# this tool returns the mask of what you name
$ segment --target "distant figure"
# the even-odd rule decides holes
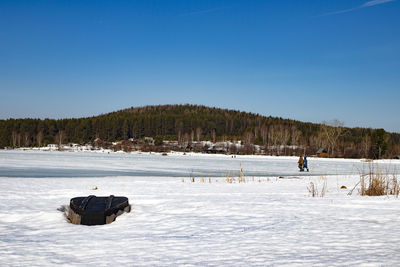
[[[303,167],[304,161],[302,156],[301,155],[298,161],[298,166],[301,172],[302,170],[303,172]]]
[[[303,167],[303,172],[306,168],[307,172],[309,172],[308,163],[306,155],[304,158]]]

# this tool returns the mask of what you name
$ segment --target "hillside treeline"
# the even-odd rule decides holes
[[[99,116],[84,118],[58,119],[16,119],[0,120],[0,147],[44,146],[51,143],[91,143],[97,138],[108,141],[116,141],[152,137],[163,140],[176,140],[180,144],[188,145],[196,141],[208,140],[213,142],[224,141],[241,141],[247,149],[241,153],[254,153],[254,145],[258,145],[262,148],[262,153],[269,154],[290,155],[302,153],[313,154],[320,148],[324,148],[331,157],[345,157],[392,158],[400,155],[400,134],[387,132],[382,129],[352,128],[347,128],[339,121],[326,122],[319,124],[301,122],[293,120],[262,116],[258,114],[194,105],[164,105],[160,106],[149,106],[127,109]]]

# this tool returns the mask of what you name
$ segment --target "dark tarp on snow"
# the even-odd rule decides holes
[[[98,197],[91,195],[87,197],[75,197],[70,200],[70,208],[77,214],[81,216],[80,224],[87,225],[99,225],[106,224],[106,217],[111,215],[116,214],[120,211],[122,211],[129,206],[128,197],[116,197],[112,195],[108,197]]]

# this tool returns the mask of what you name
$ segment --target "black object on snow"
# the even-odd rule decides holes
[[[117,216],[125,212],[130,212],[130,207],[129,202],[127,197],[116,197],[112,195],[108,197],[98,197],[91,195],[87,197],[75,197],[70,200],[70,211],[68,217],[72,223],[76,224],[91,225],[100,225],[110,223],[115,220]]]

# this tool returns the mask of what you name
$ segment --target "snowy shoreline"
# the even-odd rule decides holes
[[[145,152],[139,151],[125,152],[121,150],[117,151],[114,151],[110,149],[100,149],[92,150],[88,149],[70,150],[63,150],[43,148],[27,148],[5,149],[0,149],[0,151],[13,151],[36,152],[46,152],[69,153],[87,153],[110,154],[143,155],[141,154],[157,155],[166,156],[170,155],[183,156],[215,157],[228,157],[256,159],[258,158],[261,159],[265,158],[270,159],[289,159],[298,158],[298,156],[285,156],[267,155],[263,155],[257,154],[253,155],[221,154],[214,154],[198,152],[183,152],[179,151],[161,152]],[[374,159],[374,160],[363,158],[335,158],[317,157],[312,155],[307,157],[314,159],[312,160],[327,161],[332,160],[336,161],[340,160],[350,162],[364,162],[399,163],[400,165],[400,159]]]

